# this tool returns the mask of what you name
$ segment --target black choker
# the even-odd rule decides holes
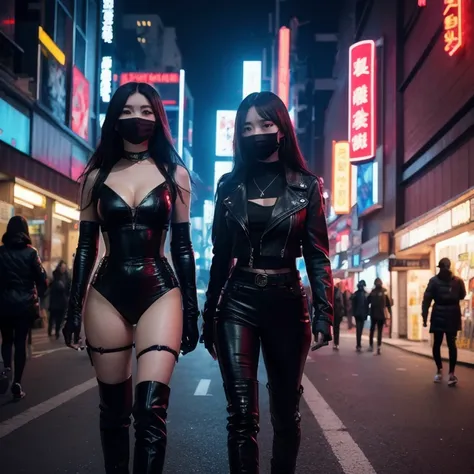
[[[148,150],[140,152],[130,152],[126,151],[124,152],[125,156],[125,160],[126,159],[135,163],[143,162],[151,157]]]

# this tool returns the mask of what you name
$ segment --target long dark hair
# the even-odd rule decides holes
[[[241,141],[248,111],[254,106],[258,114],[264,119],[272,122],[276,125],[283,135],[280,143],[279,152],[279,159],[289,169],[306,174],[312,174],[309,170],[299,147],[293,125],[287,109],[281,99],[274,93],[265,91],[248,95],[241,103],[237,111],[235,123],[234,142],[234,168],[231,174],[240,176],[241,172],[245,171],[245,163],[242,158],[241,151]]]
[[[164,177],[169,186],[174,200],[178,194],[182,199],[181,190],[174,177],[174,172],[178,164],[186,168],[185,164],[174,148],[168,121],[161,98],[155,88],[145,83],[130,82],[119,87],[114,94],[111,99],[102,128],[100,142],[95,152],[91,157],[81,177],[83,190],[88,177],[92,171],[99,170],[97,178],[94,183],[89,201],[86,207],[96,200],[97,194],[114,166],[124,155],[123,141],[116,129],[117,122],[130,95],[140,93],[148,99],[156,120],[155,128],[152,136],[149,141],[149,154]]]
[[[28,223],[26,219],[22,216],[17,215],[12,217],[9,221],[7,225],[7,229],[2,238],[2,242],[5,246],[10,247],[24,247],[32,244],[29,232]]]

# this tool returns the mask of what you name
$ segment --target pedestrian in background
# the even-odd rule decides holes
[[[8,388],[12,372],[13,346],[15,350],[13,383],[11,389],[14,399],[19,400],[26,396],[21,386],[22,375],[26,364],[26,346],[28,333],[34,321],[40,317],[39,310],[39,299],[47,289],[47,275],[41,263],[37,250],[31,246],[31,240],[26,219],[21,216],[13,216],[7,226],[7,230],[2,239],[4,245],[0,247],[0,329],[2,337],[2,344],[1,351],[4,365],[4,369],[0,376],[0,394],[5,393]]]
[[[341,280],[337,279],[334,279],[335,284],[334,291],[334,324],[333,328],[334,332],[333,337],[334,337],[333,348],[335,351],[339,350],[340,334],[340,325],[344,316],[345,312],[344,296],[341,290]]]
[[[383,329],[387,324],[387,320],[392,316],[391,302],[386,290],[383,286],[383,282],[380,278],[376,278],[374,282],[374,287],[368,297],[368,303],[370,307],[369,313],[371,318],[371,322],[369,340],[369,351],[373,353],[373,342],[375,330],[377,327],[377,348],[376,355],[380,355],[382,342]]]
[[[351,304],[353,313],[356,323],[356,351],[360,352],[362,347],[361,342],[365,321],[366,321],[369,313],[369,308],[368,297],[367,293],[365,289],[367,283],[362,279],[357,286],[357,290],[352,294],[351,299]]]
[[[67,309],[69,295],[71,282],[66,263],[65,261],[61,260],[53,272],[53,278],[49,290],[49,311],[48,336],[52,336],[53,327],[54,327],[56,339],[59,339],[61,326]]]
[[[447,258],[442,258],[438,265],[439,271],[437,275],[431,278],[424,294],[422,305],[423,326],[427,327],[428,312],[432,302],[435,301],[431,312],[430,331],[434,336],[433,347],[433,357],[437,367],[437,372],[434,379],[435,383],[442,383],[442,370],[441,347],[445,333],[449,352],[449,374],[448,385],[453,386],[457,384],[458,380],[455,374],[455,369],[457,361],[457,350],[456,341],[457,333],[462,327],[460,303],[466,296],[465,284],[461,278],[454,276],[450,269],[451,265],[451,261]]]

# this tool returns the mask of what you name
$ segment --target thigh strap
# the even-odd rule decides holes
[[[132,349],[136,345],[133,343],[128,345],[115,348],[105,349],[107,348],[99,347],[95,347],[91,345],[90,344],[86,338],[86,345],[88,350],[94,352],[100,353],[102,356],[102,354],[119,352],[126,351]]]
[[[137,359],[138,359],[143,355],[149,352],[154,351],[165,351],[171,353],[175,358],[177,363],[178,361],[179,356],[178,352],[168,346],[164,345],[154,345],[149,347],[142,350],[142,351],[137,354]]]

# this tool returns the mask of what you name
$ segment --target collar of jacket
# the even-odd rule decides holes
[[[308,205],[308,191],[311,181],[316,178],[312,176],[304,175],[300,172],[296,172],[287,168],[285,171],[287,185],[284,190],[281,196],[277,198],[271,217],[264,233],[266,233],[278,225],[281,221],[302,209]],[[223,203],[232,215],[240,224],[248,235],[247,193],[245,184],[243,180],[239,180],[240,182],[230,188],[224,195]]]

